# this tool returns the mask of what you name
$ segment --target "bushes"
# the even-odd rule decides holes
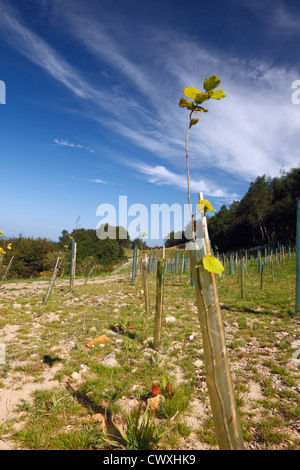
[[[50,268],[45,261],[55,253],[56,249],[56,244],[53,242],[45,238],[23,238],[20,234],[19,238],[11,239],[12,249],[10,253],[6,254],[5,263],[7,263],[10,256],[14,256],[14,259],[10,269],[9,276],[11,278],[22,278],[37,277],[39,273]]]
[[[65,246],[66,242],[69,237],[73,237],[77,243],[77,250],[76,261],[79,266],[83,264],[89,264],[90,266],[89,260],[93,259],[94,264],[101,264],[105,269],[115,264],[124,257],[124,249],[118,240],[110,239],[109,238],[102,240],[98,238],[95,230],[81,228],[73,231],[70,235],[65,231],[63,231],[63,235],[60,239],[59,247],[62,248]]]
[[[76,272],[80,275],[86,275],[94,265],[95,267],[93,273],[96,274],[104,270],[109,270],[122,259],[124,258],[124,250],[122,244],[115,240],[107,239],[103,240],[99,240],[95,230],[81,228],[73,231],[70,235],[65,229],[59,238],[59,242],[54,242],[46,238],[25,238],[21,235],[17,238],[9,239],[12,249],[5,255],[2,272],[8,263],[11,256],[15,256],[10,269],[8,277],[11,279],[20,278],[33,278],[37,277],[43,273],[52,273],[58,256],[62,259],[61,267],[65,276],[69,274],[71,244],[70,244],[71,236],[77,241]]]

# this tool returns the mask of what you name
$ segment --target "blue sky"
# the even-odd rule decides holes
[[[0,105],[1,208],[0,213],[0,228],[8,236],[39,236],[57,240],[63,229],[71,230],[77,226],[95,229],[100,220],[96,213],[98,205],[112,203],[118,212],[119,196],[127,196],[128,204],[144,204],[150,210],[151,204],[187,204],[185,141],[188,123],[188,112],[178,106],[184,86],[192,86],[202,90],[203,79],[213,74],[219,75],[226,98],[220,101],[210,100],[207,105],[208,111],[191,131],[189,146],[192,199],[196,205],[199,190],[211,201],[217,211],[221,205],[241,199],[257,175],[278,176],[282,166],[287,170],[300,165],[299,145],[300,105],[292,103],[292,82],[300,79],[300,4],[296,1],[262,0],[258,1],[216,0],[210,3],[202,1],[152,0],[63,0],[0,0],[0,79],[6,84],[6,105]],[[149,245],[161,244],[161,240],[148,240]]]

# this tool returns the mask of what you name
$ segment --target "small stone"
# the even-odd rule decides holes
[[[197,368],[201,368],[203,365],[203,361],[202,361],[199,359],[194,362],[194,366]]]
[[[176,321],[176,318],[173,316],[167,316],[166,318],[165,316],[164,322],[167,323],[172,323]]]
[[[116,359],[115,358],[115,354],[113,353],[111,353],[109,354],[103,358],[103,361],[106,366],[111,367],[117,367],[119,365]]]
[[[133,385],[131,390],[133,393],[137,392],[142,391],[143,387],[142,385],[135,385],[137,384]]]
[[[71,374],[71,378],[74,380],[78,380],[82,378],[81,377],[79,373],[78,372],[74,372]]]
[[[147,401],[148,404],[149,402],[149,410],[154,412],[158,410],[159,409],[160,401],[160,397],[158,394],[157,396],[149,398]]]
[[[96,413],[98,414],[93,415],[92,420],[98,424],[101,431],[105,431],[106,430],[105,417],[100,413]]]

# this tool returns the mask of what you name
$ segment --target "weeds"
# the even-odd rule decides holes
[[[39,283],[26,282],[26,289],[17,288],[18,284],[8,283],[0,301],[0,317],[1,339],[6,345],[6,364],[0,365],[0,399],[2,392],[23,390],[21,405],[15,412],[16,419],[2,425],[0,433],[8,435],[20,447],[28,449],[93,449],[108,448],[107,435],[92,422],[92,414],[104,411],[118,423],[121,415],[127,424],[126,412],[121,406],[128,398],[140,401],[145,394],[150,393],[153,384],[157,384],[164,399],[155,415],[151,415],[149,409],[144,419],[145,434],[150,448],[215,448],[216,442],[207,395],[202,349],[202,341],[189,274],[183,274],[181,282],[171,274],[165,276],[164,304],[165,314],[177,318],[172,324],[165,324],[160,353],[153,352],[153,313],[147,317],[144,312],[144,301],[140,299],[141,277],[137,277],[135,286],[130,285],[129,278],[98,284],[77,285],[75,294],[66,296],[66,291],[56,286],[46,307],[41,307],[43,288],[38,289]],[[241,300],[235,279],[224,273],[219,281],[229,357],[234,373],[236,400],[243,422],[243,435],[247,445],[262,448],[299,448],[296,423],[300,420],[298,403],[299,371],[291,360],[294,349],[290,346],[298,337],[298,320],[291,315],[291,291],[284,292],[287,286],[285,275],[294,269],[294,259],[281,269],[282,285],[276,278],[276,297],[272,278],[265,277],[264,291],[274,295],[264,296],[256,282],[256,266],[248,266],[249,278],[245,278],[245,298]],[[86,348],[86,344],[97,335],[106,334],[110,339],[103,347]],[[33,387],[43,380],[45,389],[35,392],[33,403],[26,394],[26,385]],[[149,275],[150,305],[154,306],[155,278]],[[114,352],[118,366],[106,367],[103,358]],[[124,433],[134,436],[134,427],[137,423],[134,415]],[[141,411],[135,437],[131,441],[136,443],[143,417]],[[125,325],[123,332],[111,329],[115,324]],[[157,435],[164,425],[170,431],[162,436]],[[251,383],[259,393],[257,397],[251,393]],[[52,391],[52,381],[57,381],[61,385]],[[197,405],[199,413],[192,408],[191,404]],[[14,431],[14,424],[18,424],[19,431]],[[295,283],[291,275],[289,283]],[[168,390],[167,383],[173,386]]]
[[[141,419],[142,404],[130,413],[127,419],[126,431],[117,428],[121,435],[126,450],[151,450],[157,448],[162,439],[171,429],[165,425],[157,424],[154,420],[155,415],[149,416],[149,401],[145,411]]]

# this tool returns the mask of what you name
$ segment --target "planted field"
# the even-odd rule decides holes
[[[85,286],[84,280],[76,279],[71,294],[68,280],[57,280],[46,305],[41,304],[50,281],[6,282],[1,290],[0,311],[0,341],[4,344],[0,369],[0,448],[35,449],[134,449],[141,448],[210,450],[217,448],[214,426],[206,383],[202,341],[195,301],[195,292],[190,282],[190,273],[166,272],[164,282],[163,323],[160,349],[153,349],[156,275],[149,272],[150,315],[146,316],[142,277],[139,270],[134,285],[131,281],[131,269],[128,264],[107,278],[91,278]],[[291,259],[272,269],[266,265],[263,271],[263,284],[255,263],[249,263],[244,278],[243,298],[237,269],[230,275],[227,265],[218,283],[231,370],[246,449],[300,449],[299,364],[300,352],[299,317],[295,317],[295,254]],[[142,424],[144,431],[138,432]]]

